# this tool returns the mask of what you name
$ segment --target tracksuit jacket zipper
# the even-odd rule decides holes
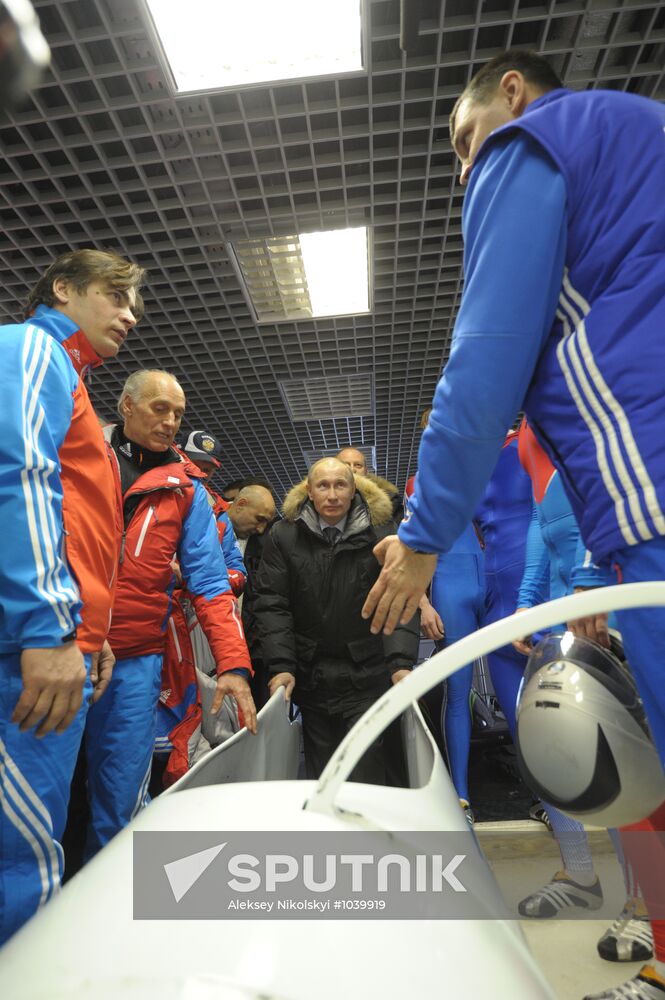
[[[131,496],[139,496],[166,491],[181,491],[181,485],[176,485],[171,486],[165,485],[142,490],[136,490],[132,491],[124,498],[123,502]],[[149,522],[150,518],[154,516],[155,522],[159,521],[155,506],[151,505],[144,520],[144,522],[137,545],[135,556],[139,555],[141,550]],[[136,510],[131,516],[129,521],[123,529],[121,542],[119,563],[123,563],[124,559],[127,532],[133,521],[136,514]]]

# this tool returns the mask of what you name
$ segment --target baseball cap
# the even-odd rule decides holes
[[[218,441],[210,434],[204,431],[192,431],[183,447],[183,451],[191,458],[200,459],[212,462],[216,467],[220,468],[221,447]]]

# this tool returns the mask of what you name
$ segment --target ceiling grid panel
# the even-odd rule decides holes
[[[144,366],[168,367],[182,382],[188,396],[187,429],[204,427],[220,439],[224,456],[222,479],[262,473],[281,495],[304,474],[310,456],[361,443],[379,471],[401,487],[416,465],[420,412],[429,402],[446,359],[463,284],[461,218],[463,199],[447,131],[447,117],[458,94],[478,66],[509,44],[530,47],[547,54],[568,85],[578,88],[604,86],[665,99],[665,7],[655,0],[421,0],[420,34],[413,52],[399,51],[399,0],[366,0],[367,64],[365,71],[336,79],[312,78],[197,95],[174,96],[138,0],[35,0],[54,58],[44,81],[12,115],[0,115],[1,314],[4,322],[16,319],[36,276],[64,249],[83,246],[114,247],[149,268],[145,317],[117,359],[95,372],[90,391],[100,414],[112,419],[120,387],[129,372]],[[364,224],[371,228],[373,307],[371,314],[255,325],[227,250],[228,242],[288,235]],[[372,378],[372,413],[292,421],[280,390],[280,382]]]

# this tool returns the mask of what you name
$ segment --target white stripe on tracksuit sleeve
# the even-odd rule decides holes
[[[32,647],[47,647],[59,644],[80,622],[80,596],[64,557],[64,536],[62,518],[62,489],[59,452],[71,424],[74,392],[78,378],[63,348],[39,327],[29,323],[2,327],[3,403],[2,432],[0,436],[0,521],[4,541],[0,549],[0,605],[3,613],[0,628],[0,652]]]
[[[566,245],[566,187],[562,176],[547,155],[528,137],[510,136],[491,149],[474,178],[473,169],[464,207],[465,287],[454,331],[451,355],[435,393],[432,412],[420,446],[415,491],[410,501],[411,515],[399,528],[399,538],[414,550],[445,554],[470,520],[497,462],[506,433],[522,406],[544,342],[552,326],[563,277]]]

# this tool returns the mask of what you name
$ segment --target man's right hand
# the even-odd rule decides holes
[[[285,700],[290,701],[295,684],[296,677],[289,672],[283,671],[270,678],[269,685],[269,692],[271,697],[277,689],[282,686],[285,687]]]
[[[12,722],[17,723],[23,732],[37,725],[35,735],[39,738],[54,730],[58,733],[64,732],[71,723],[82,704],[86,670],[83,656],[76,643],[72,641],[56,647],[23,649],[20,659],[23,689],[12,715]]]
[[[383,568],[369,594],[361,611],[362,618],[372,618],[370,630],[373,634],[391,635],[399,624],[405,625],[413,617],[436,569],[437,555],[417,552],[402,543],[396,534],[384,538],[373,548],[374,555]]]

